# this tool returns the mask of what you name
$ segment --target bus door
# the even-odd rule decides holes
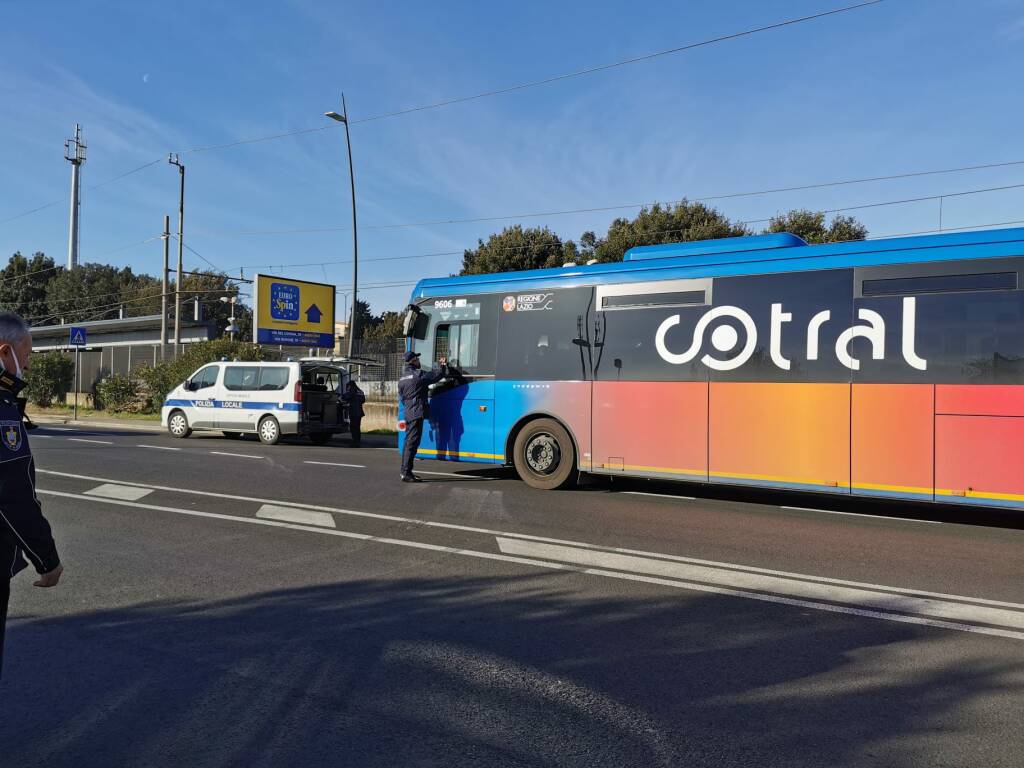
[[[491,463],[501,459],[494,447],[494,391],[495,351],[498,299],[492,296],[454,296],[427,300],[421,305],[420,334],[413,334],[413,349],[421,354],[421,364],[425,370],[437,365],[442,357],[447,358],[454,375],[431,388],[430,411],[419,452],[424,457],[450,460]]]
[[[505,461],[512,462],[510,441],[518,426],[533,418],[554,418],[567,429],[578,451],[576,460],[579,470],[591,470],[591,444],[592,364],[595,336],[592,310],[594,289],[590,287],[532,289],[500,296],[497,373],[495,388],[495,415],[496,453],[503,455]]]
[[[659,335],[663,335],[660,346],[685,350],[691,345],[691,335],[699,317],[708,310],[711,299],[711,279],[689,279],[606,285],[596,288],[593,326],[598,330],[594,346],[593,423],[592,461],[594,473],[625,474],[705,481],[708,476],[707,436],[708,392],[708,369],[697,359],[668,362],[659,351]]]

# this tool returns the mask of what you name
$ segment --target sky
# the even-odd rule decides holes
[[[368,3],[327,1],[29,3],[0,0],[0,263],[12,253],[43,251],[60,263],[67,260],[69,165],[63,158],[63,142],[81,122],[88,155],[82,174],[80,259],[159,274],[164,214],[177,226],[178,175],[165,156],[179,151],[186,170],[185,268],[260,271],[337,284],[343,291],[351,285],[351,214],[344,130],[322,116],[346,98],[350,118],[359,221],[360,293],[376,312],[403,307],[417,279],[458,272],[462,250],[508,225],[547,226],[564,238],[605,231],[614,216],[633,216],[644,203],[1024,160],[1024,103],[1017,95],[1024,66],[1024,0],[888,0],[862,9],[513,92],[366,122],[359,120],[586,69],[855,3],[851,0],[730,0],[478,3],[457,1]],[[733,220],[760,220],[796,207],[823,210],[1024,184],[1024,163],[1000,168],[717,200],[712,203]],[[944,229],[1024,220],[1023,188],[948,197],[940,203]],[[939,200],[851,210],[877,237],[939,228]],[[203,148],[305,129],[324,129],[225,148]],[[612,207],[616,210],[556,215],[557,211]]]

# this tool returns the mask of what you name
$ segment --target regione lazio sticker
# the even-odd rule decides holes
[[[12,452],[18,451],[22,445],[22,434],[20,422],[2,422],[0,425],[0,433],[5,447]]]

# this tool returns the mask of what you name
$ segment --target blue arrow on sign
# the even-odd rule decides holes
[[[314,302],[305,312],[308,323],[318,324],[321,320],[322,312]]]
[[[70,346],[86,346],[87,342],[87,332],[85,328],[77,327],[72,327],[70,330]]]

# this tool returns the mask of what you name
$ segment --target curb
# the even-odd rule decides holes
[[[114,429],[125,429],[148,432],[162,432],[163,428],[158,421],[152,424],[141,424],[118,420],[81,419],[76,420],[71,417],[36,414],[30,411],[26,414],[35,423],[42,425],[69,425],[85,427],[96,427]]]

